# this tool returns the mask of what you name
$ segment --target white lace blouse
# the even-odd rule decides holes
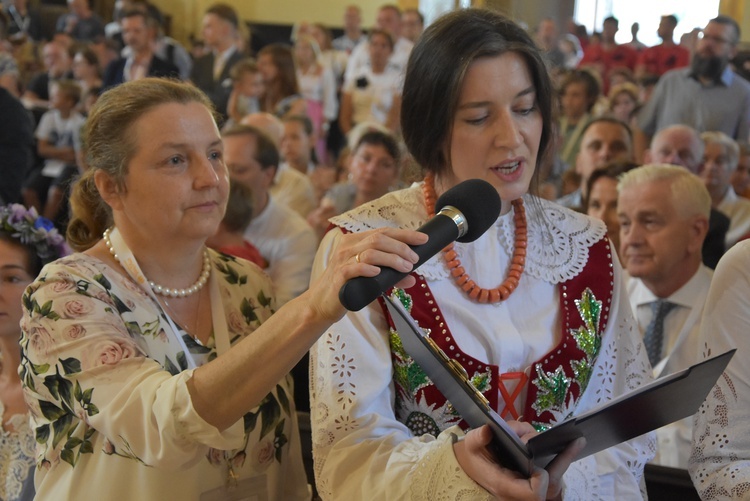
[[[695,416],[693,431],[693,449],[689,464],[690,474],[701,498],[708,501],[750,499],[750,436],[747,431],[750,426],[750,341],[747,336],[750,331],[750,240],[735,245],[723,256],[715,271],[704,309],[699,345],[705,357],[715,356],[737,347],[737,352]]]
[[[34,471],[35,461],[34,457],[36,441],[30,427],[28,414],[17,414],[10,417],[6,429],[0,428],[0,480],[0,500],[7,501],[31,501],[34,497]],[[2,401],[0,401],[0,422],[2,422],[5,412],[5,408]]]
[[[430,435],[415,436],[395,416],[391,358],[386,321],[376,302],[359,312],[348,314],[323,335],[311,352],[311,406],[316,480],[322,499],[484,499],[490,496],[461,470],[453,454],[451,433],[461,433],[457,427],[450,427],[436,438]],[[469,301],[450,278],[441,256],[431,259],[417,271],[425,278],[457,343],[466,355],[500,366],[502,372],[525,371],[557,343],[560,333],[558,284],[577,275],[587,263],[589,246],[605,236],[604,226],[587,217],[531,197],[525,198],[529,227],[527,265],[518,287],[507,301],[489,306]],[[650,370],[621,281],[621,271],[617,265],[610,278],[610,270],[602,270],[602,280],[614,280],[615,290],[608,323],[590,383],[573,411],[577,414],[650,380]],[[655,451],[653,436],[647,435],[572,464],[564,478],[564,499],[634,499],[643,496],[642,470]],[[467,273],[482,287],[493,288],[505,278],[512,255],[513,222],[512,213],[501,217],[477,242],[455,246]],[[333,219],[336,224],[352,232],[383,226],[418,228],[427,218],[419,184]],[[314,277],[320,274],[341,236],[340,229],[329,232],[320,247],[313,270]]]

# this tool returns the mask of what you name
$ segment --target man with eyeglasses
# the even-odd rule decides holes
[[[672,70],[664,74],[658,83],[650,100],[642,109],[638,118],[638,125],[649,140],[659,130],[671,125],[680,124],[687,125],[699,131],[721,131],[735,139],[747,140],[750,130],[750,83],[733,73],[728,63],[737,52],[737,44],[740,38],[740,28],[736,21],[727,16],[721,15],[709,21],[698,41],[695,53],[689,67]]]

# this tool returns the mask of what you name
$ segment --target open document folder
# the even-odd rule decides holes
[[[492,408],[482,394],[471,385],[462,366],[448,357],[418,326],[399,301],[383,296],[406,351],[418,364],[471,428],[489,425],[495,436],[493,444],[498,462],[505,467],[530,476],[534,464],[544,467],[571,442],[582,435],[588,443],[577,458],[582,458],[694,414],[727,365],[736,350],[732,350],[678,372],[660,378],[629,393],[607,402],[585,413],[565,421],[534,437],[525,445]]]

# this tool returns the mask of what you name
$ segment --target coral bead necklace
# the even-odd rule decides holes
[[[514,213],[515,237],[513,255],[507,278],[497,287],[493,289],[485,289],[478,286],[468,275],[463,267],[453,244],[449,245],[442,251],[449,270],[455,282],[471,299],[480,303],[496,303],[506,300],[518,286],[520,278],[524,270],[527,245],[527,224],[525,210],[522,198],[511,201]],[[435,215],[435,205],[437,198],[434,185],[434,178],[433,174],[428,174],[423,185],[423,193],[425,206],[428,214]]]

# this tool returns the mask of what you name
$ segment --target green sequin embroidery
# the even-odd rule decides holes
[[[602,302],[597,300],[590,289],[586,288],[583,292],[581,298],[574,301],[584,325],[577,329],[571,329],[570,333],[575,341],[577,346],[584,354],[583,358],[570,361],[574,377],[566,377],[562,364],[553,372],[544,372],[540,363],[536,365],[537,378],[532,381],[538,390],[536,401],[532,404],[532,408],[540,415],[547,411],[560,415],[559,417],[568,418],[575,401],[568,399],[570,389],[573,384],[578,384],[580,391],[579,395],[585,391],[592,375],[594,363],[601,346],[601,339],[599,330],[602,307]],[[534,422],[536,430],[542,431],[550,427],[544,423]]]

